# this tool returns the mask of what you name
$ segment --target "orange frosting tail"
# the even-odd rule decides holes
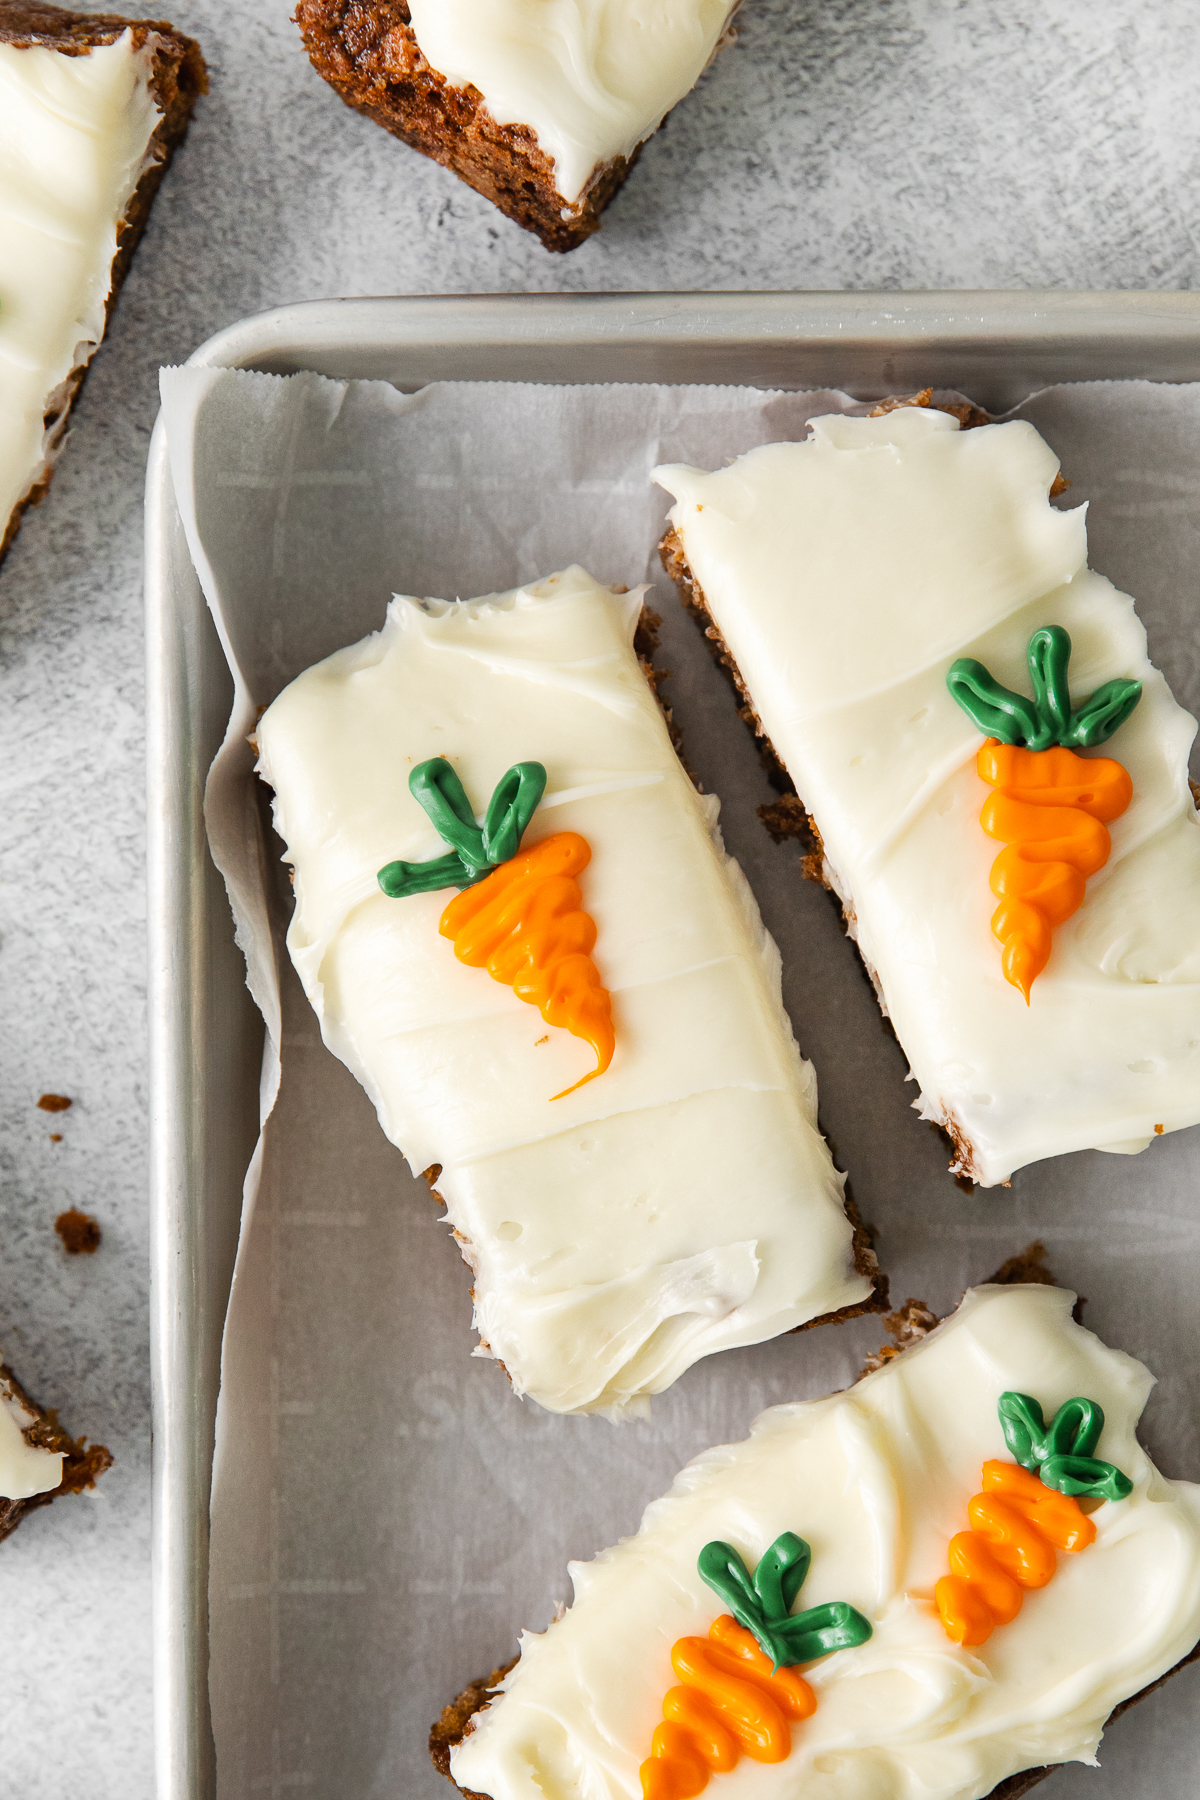
[[[582,893],[575,878],[591,859],[590,847],[578,833],[557,833],[503,863],[478,884],[467,888],[444,908],[439,932],[452,940],[457,958],[473,967],[486,967],[494,979],[512,987],[519,998],[537,1007],[546,1023],[565,1029],[590,1044],[597,1058],[597,1067],[554,1098],[561,1098],[604,1072],[611,1064],[615,1043],[609,995],[590,956],[597,934],[595,924],[582,907]]]
[[[996,1625],[1010,1622],[1021,1608],[1024,1590],[1046,1586],[1056,1570],[1056,1550],[1078,1552],[1094,1542],[1096,1528],[1075,1499],[1044,1486],[1039,1478],[1017,1464],[991,1459],[982,1466],[982,1490],[967,1504],[971,1530],[957,1534],[949,1545],[950,1575],[942,1577],[935,1586],[935,1602],[947,1635],[967,1647],[986,1642]]]
[[[992,919],[992,930],[1003,946],[1002,965],[1006,979],[1021,990],[1029,1004],[1031,986],[1049,959],[1053,928],[1071,915],[1083,901],[1087,878],[1106,863],[1112,843],[1105,825],[1125,812],[1133,795],[1128,771],[1113,759],[1081,756],[1062,746],[1037,752],[992,740],[978,752],[977,773],[995,789],[985,802],[979,818],[987,835],[1006,843],[992,865],[991,888],[1000,901]]]
[[[726,1614],[714,1620],[707,1638],[683,1637],[672,1647],[671,1660],[680,1685],[669,1689],[663,1703],[664,1721],[655,1728],[650,1755],[640,1769],[644,1800],[689,1800],[704,1789],[711,1774],[731,1770],[743,1754],[763,1763],[781,1762],[791,1753],[790,1722],[806,1719],[816,1708],[812,1689],[793,1667],[774,1669],[751,1633]]]

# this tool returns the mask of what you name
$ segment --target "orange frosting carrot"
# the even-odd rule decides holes
[[[985,1643],[996,1625],[1011,1622],[1022,1606],[1023,1590],[1044,1587],[1056,1569],[1056,1551],[1079,1552],[1095,1541],[1095,1526],[1072,1497],[1045,1486],[1037,1476],[1018,1465],[991,1459],[982,1466],[982,1489],[967,1505],[972,1530],[959,1533],[949,1543],[950,1574],[937,1581],[934,1598],[945,1630],[953,1640],[968,1647]]]
[[[1006,844],[992,865],[990,885],[1000,902],[992,918],[992,930],[1003,946],[1002,965],[1006,979],[1021,990],[1029,1004],[1031,985],[1049,958],[1053,927],[1068,918],[1082,903],[1087,877],[1099,870],[1108,859],[1112,842],[1105,826],[1126,810],[1132,797],[1132,782],[1122,765],[1107,757],[1082,757],[1062,746],[1036,751],[990,739],[977,754],[977,773],[995,789],[985,802],[979,818],[986,834]]]
[[[610,998],[589,955],[598,937],[595,923],[582,908],[582,893],[575,878],[592,858],[588,843],[576,833],[562,831],[497,866],[486,878],[467,888],[446,906],[438,926],[442,935],[452,939],[456,956],[469,966],[486,967],[494,979],[511,986],[519,998],[538,1007],[543,1018],[589,1043],[597,1056],[597,1067],[554,1098],[564,1097],[609,1068],[615,1047]]]
[[[1003,947],[1002,972],[1030,1003],[1031,985],[1048,961],[1053,927],[1068,918],[1082,903],[1087,878],[1106,863],[1112,846],[1105,826],[1127,809],[1133,788],[1125,768],[1108,758],[1082,758],[1075,751],[1093,749],[1115,734],[1139,703],[1143,683],[1126,677],[1110,680],[1081,702],[1074,701],[1067,681],[1072,641],[1061,625],[1046,625],[1032,632],[1026,651],[1032,699],[1003,686],[974,657],[957,658],[945,677],[951,696],[988,740],[977,756],[977,773],[997,791],[985,802],[980,817],[984,830],[1007,845],[993,863],[990,884],[999,901],[991,927]]]
[[[672,1648],[671,1661],[680,1685],[670,1688],[663,1701],[663,1721],[655,1728],[650,1755],[640,1769],[644,1800],[690,1800],[707,1786],[711,1773],[731,1771],[742,1753],[761,1763],[781,1762],[791,1753],[790,1721],[800,1721],[812,1715],[817,1704],[811,1686],[790,1666],[775,1670],[751,1633],[726,1614],[716,1618],[707,1637],[681,1637]]]

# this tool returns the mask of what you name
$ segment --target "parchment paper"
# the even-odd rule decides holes
[[[800,436],[811,413],[851,406],[844,394],[767,395],[744,389],[440,384],[408,397],[383,384],[181,369],[162,378],[173,476],[194,559],[235,672],[235,713],[207,789],[210,845],[228,884],[254,992],[268,1022],[263,1141],[250,1173],[226,1336],[212,1505],[211,1688],[221,1799],[296,1790],[340,1800],[450,1796],[425,1757],[428,1726],[458,1689],[512,1654],[520,1627],[542,1628],[570,1592],[566,1566],[624,1535],[692,1453],[743,1433],[762,1406],[846,1386],[883,1333],[875,1321],[826,1328],[706,1360],[657,1401],[646,1426],[555,1418],[514,1398],[497,1366],[471,1357],[469,1277],[428,1193],[383,1136],[364,1093],[326,1049],[281,947],[290,901],[246,739],[256,711],[307,665],[380,625],[392,591],[464,597],[503,589],[579,560],[603,581],[654,582],[673,702],[691,765],[723,802],[722,824],[784,955],[785,994],[802,1050],[816,1061],[823,1122],[892,1276],[895,1301],[918,1294],[940,1311],[1035,1236],[1044,1239],[1059,1279],[1089,1296],[1088,1323],[1160,1374],[1142,1435],[1167,1474],[1200,1477],[1197,1412],[1200,1136],[1175,1133],[1135,1160],[1088,1153],[1023,1170],[1011,1188],[966,1198],[948,1177],[944,1146],[912,1111],[906,1068],[825,893],[802,880],[797,845],[773,846],[755,813],[772,791],[729,690],[654,555],[669,498],[647,480],[659,460],[717,464],[760,442]],[[1061,504],[1091,500],[1091,563],[1137,596],[1156,659],[1187,706],[1200,708],[1200,390],[1128,382],[1046,390],[1021,407],[1057,450],[1074,487]],[[1196,1684],[1185,1674],[1116,1727],[1101,1775],[1074,1767],[1053,1776],[1048,1795],[1188,1797],[1200,1792],[1200,1748],[1187,1722]]]

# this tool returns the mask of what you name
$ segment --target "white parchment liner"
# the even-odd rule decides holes
[[[541,1627],[570,1592],[565,1566],[625,1534],[689,1455],[743,1432],[762,1406],[844,1387],[882,1333],[871,1321],[823,1329],[705,1361],[657,1401],[647,1426],[554,1418],[513,1398],[499,1369],[471,1357],[469,1278],[428,1194],[383,1136],[358,1085],[325,1049],[281,946],[290,902],[246,740],[257,714],[302,668],[379,626],[392,591],[462,598],[503,589],[578,560],[603,581],[654,582],[673,701],[692,767],[723,802],[722,824],[784,955],[785,993],[802,1050],[816,1061],[823,1123],[878,1239],[897,1301],[918,1293],[940,1310],[1034,1236],[1045,1240],[1059,1278],[1089,1295],[1088,1323],[1161,1375],[1143,1436],[1167,1474],[1200,1477],[1200,1339],[1194,1297],[1200,1272],[1200,1137],[1180,1132],[1136,1160],[1083,1154],[1021,1172],[1011,1189],[966,1199],[949,1180],[943,1146],[909,1108],[914,1089],[825,894],[801,880],[797,845],[773,845],[755,815],[772,790],[726,685],[659,568],[654,550],[669,501],[647,478],[659,460],[715,465],[765,440],[801,437],[807,416],[851,405],[843,394],[766,395],[751,389],[438,384],[406,397],[385,384],[185,369],[163,374],[173,480],[193,556],[235,677],[235,708],[206,792],[210,848],[227,882],[253,991],[267,1021],[262,1142],[250,1172],[226,1332],[212,1504],[211,1691],[221,1799],[296,1790],[343,1800],[450,1796],[425,1757],[428,1724],[464,1682],[511,1655],[520,1626]],[[1200,711],[1200,390],[1121,382],[1045,390],[1021,407],[1059,453],[1073,486],[1061,505],[1090,500],[1091,564],[1137,597],[1154,656],[1185,705]],[[1200,1791],[1200,1747],[1186,1727],[1192,1679],[1183,1677],[1119,1725],[1122,1755],[1155,1772],[1155,1796]],[[1058,1795],[1116,1796],[1103,1777],[1076,1768],[1054,1777]]]

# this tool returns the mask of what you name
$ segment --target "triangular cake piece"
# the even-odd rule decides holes
[[[5,253],[3,304],[0,308],[0,559],[15,535],[23,510],[45,496],[65,434],[68,414],[104,331],[166,167],[186,132],[196,98],[207,86],[199,45],[165,22],[86,13],[23,0],[0,0],[0,233]]]
[[[698,79],[725,40],[738,0],[659,0],[650,8],[620,0],[567,0],[555,7],[538,0],[303,0],[294,13],[314,67],[351,106],[453,172],[553,251],[570,251],[591,235],[647,140]]]

